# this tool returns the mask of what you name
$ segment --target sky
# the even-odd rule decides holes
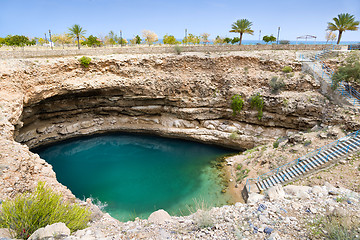
[[[86,30],[85,36],[94,35],[99,37],[107,35],[111,30],[118,34],[121,29],[125,38],[132,38],[146,29],[153,31],[161,38],[166,34],[174,35],[177,39],[182,39],[186,28],[189,33],[197,35],[204,33],[210,33],[210,39],[214,39],[218,35],[222,37],[235,37],[239,34],[229,32],[232,23],[239,19],[247,19],[253,23],[254,35],[244,35],[244,40],[259,40],[259,31],[261,31],[261,36],[273,34],[276,38],[278,29],[280,26],[280,40],[296,40],[296,36],[311,35],[317,36],[317,40],[325,40],[326,27],[328,22],[341,13],[349,13],[355,16],[356,20],[360,20],[360,0],[232,0],[180,0],[175,1],[169,0],[109,0],[0,0],[0,38],[9,35],[24,35],[30,37],[43,37],[50,29],[53,35],[68,32],[68,28],[77,23]],[[347,31],[343,34],[342,41],[360,41],[360,31]]]

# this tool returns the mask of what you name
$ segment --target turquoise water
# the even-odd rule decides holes
[[[234,152],[230,150],[194,142],[145,135],[125,134],[116,134],[100,135],[70,140],[37,150],[37,153],[51,165],[56,173],[58,181],[65,185],[80,199],[91,197],[109,205],[104,209],[117,219],[124,221],[129,220],[135,217],[146,218],[155,210],[164,209],[172,215],[188,214],[188,208],[194,208],[197,203],[204,201],[208,207],[223,205],[230,199],[229,195],[221,193],[222,187],[217,168],[212,167],[215,160],[220,156]]]

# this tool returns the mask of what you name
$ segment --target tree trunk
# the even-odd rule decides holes
[[[343,32],[341,31],[339,31],[339,34],[337,44],[337,46],[340,42],[342,35]]]
[[[239,45],[243,44],[242,43],[242,39],[243,33],[240,33],[240,40]]]
[[[78,49],[80,49],[79,37],[77,37],[78,45]]]

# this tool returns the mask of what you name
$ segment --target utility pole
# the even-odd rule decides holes
[[[280,31],[280,27],[278,27],[278,31],[277,40],[277,44],[279,44],[279,37]]]
[[[259,44],[261,41],[261,29],[259,32]]]
[[[49,29],[49,36],[51,49],[53,50],[53,46],[51,38],[51,31]]]
[[[187,29],[185,29],[185,44],[186,46],[188,41],[187,36]]]
[[[120,30],[120,42],[121,48],[123,44],[122,35],[122,30]]]

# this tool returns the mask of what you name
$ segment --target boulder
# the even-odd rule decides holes
[[[311,187],[307,186],[300,186],[292,185],[288,185],[283,188],[286,194],[291,195],[291,196],[303,199],[307,199],[310,198],[309,192],[311,191]]]
[[[61,223],[57,223],[50,225],[46,226],[45,228],[41,228],[35,231],[28,239],[29,240],[45,240],[50,239],[56,236],[57,238],[66,237],[70,235],[70,229],[66,227],[66,225],[65,224],[60,222]]]
[[[282,186],[278,184],[279,185],[276,185],[268,189],[267,194],[270,200],[270,201],[274,201],[284,199],[285,195],[285,194],[284,190]]]
[[[265,196],[261,194],[254,193],[250,193],[248,198],[247,201],[248,204],[252,204],[265,199]]]
[[[170,221],[171,219],[171,217],[165,210],[161,209],[159,210],[154,212],[149,216],[148,221],[152,223],[162,224],[163,223],[166,221]]]

